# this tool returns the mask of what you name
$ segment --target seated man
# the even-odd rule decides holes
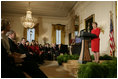
[[[33,53],[28,51],[27,47],[25,45],[25,41],[26,43],[25,38],[22,38],[21,41],[20,45],[18,47],[20,51],[20,53],[26,54],[26,56],[29,56],[33,54]]]
[[[17,53],[18,54],[19,52],[19,50],[17,44],[12,40],[15,40],[16,36],[16,33],[12,30],[11,30],[5,34],[7,35],[5,36],[8,36],[8,40],[10,47],[10,51],[13,53]],[[19,55],[21,55],[21,59],[22,58],[26,57],[26,54],[20,54]]]

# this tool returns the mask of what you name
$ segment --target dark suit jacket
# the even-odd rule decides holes
[[[68,46],[66,45],[61,44],[61,46],[59,50],[59,52],[64,54],[67,53],[67,55],[69,51],[68,50]]]
[[[10,51],[12,52],[16,52],[19,53],[20,52],[17,45],[9,38],[8,39],[10,47]]]
[[[21,43],[18,47],[21,54],[26,54],[28,57],[30,55],[28,50],[27,47],[26,47],[22,44]]]

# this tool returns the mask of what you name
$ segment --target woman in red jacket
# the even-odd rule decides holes
[[[39,48],[39,44],[37,40],[35,43],[35,45],[36,53],[40,55],[41,55],[40,49]]]
[[[36,50],[33,42],[31,42],[30,48],[32,51],[32,52],[36,53],[35,50]]]
[[[93,29],[92,29],[91,33],[96,35],[98,37],[91,40],[91,48],[93,53],[94,51],[94,56],[95,62],[97,62],[98,64],[99,60],[99,50],[100,40],[99,36],[100,32],[100,30],[97,26],[97,24],[98,23],[94,22],[92,24]]]

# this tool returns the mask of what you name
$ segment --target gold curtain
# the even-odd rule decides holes
[[[64,44],[65,44],[65,25],[61,25],[60,27],[61,27],[60,31],[61,29],[61,43]]]
[[[24,28],[23,36],[26,40],[27,38],[27,28]]]
[[[54,43],[55,45],[56,41],[56,29],[55,25],[52,25],[52,43]]]
[[[35,40],[38,41],[39,33],[39,23],[38,23],[34,26],[35,30]]]
[[[56,24],[55,26],[53,23],[52,28],[52,43],[56,43],[56,30],[61,30],[61,43],[64,44],[65,44],[65,25]]]

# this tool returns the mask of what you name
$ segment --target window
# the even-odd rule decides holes
[[[61,30],[56,30],[56,44],[61,44]]]
[[[78,36],[78,31],[75,31],[75,36]]]
[[[35,39],[35,29],[33,28],[31,29],[27,29],[27,40],[30,42]]]

